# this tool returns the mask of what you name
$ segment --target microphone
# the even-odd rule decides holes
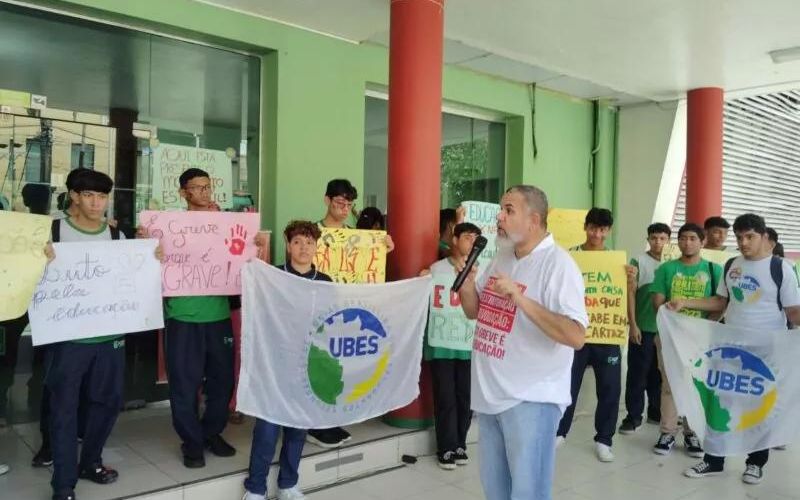
[[[466,261],[465,266],[458,274],[451,288],[452,292],[458,292],[471,270],[480,253],[484,250],[487,244],[487,239],[482,236],[478,236],[475,240]]]

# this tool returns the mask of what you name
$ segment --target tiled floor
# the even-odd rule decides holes
[[[617,461],[610,464],[599,463],[594,457],[592,443],[592,400],[579,405],[573,429],[564,446],[558,450],[554,494],[556,500],[612,499],[617,500],[723,500],[756,499],[773,500],[800,499],[800,443],[784,451],[773,451],[766,470],[764,483],[756,487],[742,484],[743,457],[729,459],[727,475],[696,481],[682,476],[682,470],[696,462],[679,448],[666,458],[656,456],[650,451],[659,431],[656,426],[646,425],[632,436],[616,436],[614,449]],[[225,434],[240,452],[232,459],[207,458],[208,466],[200,471],[184,469],[179,460],[178,443],[170,424],[167,409],[159,408],[123,414],[104,454],[108,464],[120,468],[120,480],[114,486],[99,486],[81,481],[79,491],[81,500],[101,500],[129,498],[144,491],[162,490],[144,498],[152,500],[239,500],[247,462],[251,429],[250,425],[230,426]],[[453,471],[440,471],[432,457],[421,457],[418,463],[309,493],[312,500],[439,500],[483,498],[478,469],[478,445],[471,448],[472,464]],[[0,478],[0,500],[44,500],[49,498],[50,471],[30,468],[29,461],[39,440],[36,425],[22,425],[0,431],[0,462],[10,462],[12,472]],[[372,421],[353,429],[355,446],[346,451],[353,452],[391,446],[385,441],[358,445],[390,433],[403,432]],[[315,457],[301,463],[301,483],[305,485],[322,484],[325,477],[315,470]],[[413,446],[424,450],[427,434],[406,434],[400,440],[423,441]],[[305,453],[327,459],[319,448],[308,445]],[[197,482],[212,477],[214,481]]]
[[[658,433],[658,426],[646,425],[632,436],[616,436],[614,449],[616,456],[615,462],[608,464],[598,462],[594,457],[592,445],[592,420],[587,413],[579,415],[565,445],[558,450],[554,492],[554,500],[612,499],[617,500],[672,500],[676,499],[697,500],[777,500],[800,499],[800,446],[772,452],[762,485],[748,486],[740,481],[744,458],[729,459],[726,475],[704,479],[689,479],[682,476],[682,471],[698,461],[685,455],[681,447],[675,449],[671,456],[664,458],[654,455],[651,450]],[[474,448],[472,464],[453,471],[441,471],[432,457],[423,458],[416,464],[310,494],[311,500],[390,500],[394,499],[439,500],[483,499],[477,462],[478,450]]]

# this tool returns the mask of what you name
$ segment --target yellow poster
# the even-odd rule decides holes
[[[51,219],[46,216],[0,211],[0,320],[14,319],[23,315],[27,309],[33,295],[34,290],[43,273],[46,262],[44,248],[50,237]]]
[[[579,209],[567,209],[551,208],[548,212],[548,230],[553,236],[557,244],[566,249],[585,243],[586,238],[586,234],[584,230],[584,224],[586,215],[589,210]]]
[[[614,344],[623,345],[627,343],[628,330],[627,309],[627,277],[625,269],[626,255],[625,251],[577,251],[571,253],[581,270],[584,279],[585,289],[585,302],[590,324],[586,331],[586,342],[597,344]]]
[[[738,253],[727,251],[719,251],[717,250],[701,249],[701,258],[716,264],[723,266],[730,259],[736,257]],[[665,245],[662,251],[662,261],[674,260],[681,257],[681,252],[677,244],[678,243],[670,243]]]
[[[739,255],[739,254],[734,252],[713,250],[703,249],[701,252],[701,257],[706,260],[717,264],[723,267],[727,261]]]
[[[336,283],[385,283],[386,256],[385,231],[345,229],[322,228],[322,235],[318,242],[315,263],[317,270],[328,274]]]

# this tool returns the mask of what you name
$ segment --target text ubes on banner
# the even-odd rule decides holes
[[[657,319],[665,369],[679,413],[686,416],[691,427],[702,441],[705,452],[718,456],[738,455],[792,443],[798,436],[797,416],[800,412],[800,364],[796,363],[800,355],[800,335],[795,331],[786,330],[756,331],[687,316],[661,307]]]
[[[209,174],[213,191],[212,198],[222,210],[233,208],[232,159],[223,151],[183,146],[162,143],[152,149],[152,201],[151,208],[162,210],[175,210],[185,207],[185,203],[181,198],[179,180],[180,175],[189,168],[200,168]]]
[[[627,341],[628,331],[627,308],[627,275],[625,270],[626,260],[626,253],[622,251],[577,251],[569,253],[577,263],[582,272],[585,288],[585,302],[590,324],[586,331],[586,343],[624,345]]]
[[[450,290],[456,276],[455,271],[451,266],[449,272],[435,272],[431,273],[432,281],[432,288],[429,309],[429,315],[427,329],[427,341],[429,346],[464,351],[471,351],[476,322],[467,318],[462,309],[458,293]]]
[[[584,227],[585,218],[588,211],[583,209],[571,209],[551,208],[548,212],[548,230],[553,236],[557,244],[566,249],[572,248],[585,242],[586,238]]]
[[[254,259],[243,266],[242,361],[237,396],[237,410],[277,424],[300,428],[326,428],[360,422],[406,405],[417,397],[422,351],[422,340],[430,290],[430,278],[426,277],[383,284],[339,284],[303,279]]]
[[[51,220],[48,216],[25,214],[0,210],[0,321],[17,318],[24,314],[29,304],[37,283],[41,277],[47,260],[44,254],[44,248],[50,237]]]
[[[339,228],[321,228],[322,234],[317,244],[317,250],[314,262],[318,271],[328,274],[336,283],[385,283],[385,277],[387,248],[385,243],[386,231],[362,230]]]
[[[484,270],[495,256],[497,249],[497,216],[500,210],[500,204],[472,201],[466,201],[461,204],[465,210],[465,214],[464,222],[468,222],[474,224],[479,227],[483,236],[487,239],[487,244],[484,250],[480,255],[478,259],[479,269]]]
[[[163,313],[160,282],[160,265],[155,255],[157,241],[148,239],[70,243],[54,243],[55,259],[49,263],[34,293],[28,309],[34,346],[44,344],[157,329],[163,327]]]
[[[249,213],[193,211],[165,212],[145,211],[140,214],[140,225],[147,230],[149,237],[159,239],[164,253],[164,260],[162,266],[162,287],[164,296],[237,295],[241,293],[241,280],[240,271],[242,264],[257,254],[255,238],[259,228],[259,213]]]

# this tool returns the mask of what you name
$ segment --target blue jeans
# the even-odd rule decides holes
[[[556,430],[562,413],[556,404],[524,402],[496,415],[479,414],[480,466],[480,476],[486,500],[551,500],[552,486],[555,461],[555,444]]]
[[[280,426],[257,418],[253,434],[248,478],[244,482],[245,489],[253,494],[266,495],[267,489],[267,477],[274,454],[279,434],[283,430],[283,441],[280,453],[278,483],[279,489],[287,489],[296,486],[298,481],[298,471],[305,439],[306,430]]]

